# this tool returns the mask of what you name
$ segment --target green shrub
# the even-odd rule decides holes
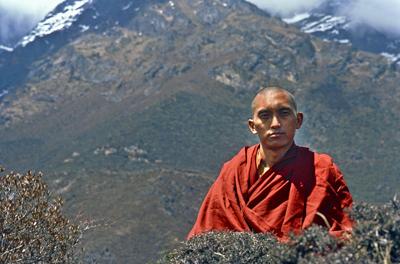
[[[81,235],[82,228],[78,225],[72,223],[61,213],[62,202],[61,198],[53,198],[50,193],[46,185],[42,179],[42,175],[29,172],[23,175],[11,172],[0,177],[0,263],[70,263],[77,260],[74,249]]]
[[[351,239],[345,241],[336,239],[329,235],[325,228],[318,226],[313,226],[305,231],[299,236],[294,236],[289,243],[284,244],[279,242],[271,235],[234,232],[211,232],[195,237],[188,241],[182,243],[180,247],[166,254],[158,263],[336,263],[400,263],[400,201],[395,197],[390,203],[378,206],[365,203],[359,203],[353,206],[352,216],[356,221]]]

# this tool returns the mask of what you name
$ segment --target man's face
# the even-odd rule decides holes
[[[294,107],[291,103],[289,95],[282,91],[269,91],[269,92],[258,94],[254,100],[253,111],[253,118],[248,121],[251,132],[258,135],[261,144],[268,149],[277,150],[287,148],[292,145],[296,130],[301,126],[303,117],[302,113],[297,113]]]

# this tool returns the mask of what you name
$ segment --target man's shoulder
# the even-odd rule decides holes
[[[223,164],[223,167],[234,167],[239,166],[242,164],[246,163],[249,158],[251,158],[251,154],[257,149],[258,145],[259,144],[255,144],[255,145],[248,146],[244,146],[230,159]]]
[[[316,167],[330,167],[334,165],[334,163],[333,159],[329,154],[323,153],[314,152],[314,163]]]
[[[333,159],[329,154],[317,152],[317,151],[310,150],[308,147],[298,146],[297,147],[300,154],[299,157],[311,157],[314,161],[314,166],[319,167],[328,167],[333,165]]]
[[[315,175],[318,177],[316,178],[324,181],[333,182],[334,182],[339,178],[343,177],[342,173],[339,168],[335,163],[333,159],[330,155],[325,153],[313,152],[314,154],[314,163]]]

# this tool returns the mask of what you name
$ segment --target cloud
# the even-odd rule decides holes
[[[55,8],[60,3],[65,0],[17,0],[0,0],[0,44],[4,44],[12,46],[25,34],[29,32],[39,21],[45,17],[45,15]]]
[[[264,9],[271,13],[275,15],[286,16],[301,12],[308,11],[315,7],[328,0],[246,0],[258,6],[259,8]],[[397,0],[392,0],[395,1]]]
[[[400,36],[400,0],[352,0],[348,1],[340,1],[342,6],[338,11],[338,15],[343,15],[347,17],[352,21],[352,25],[355,27],[360,24],[365,24],[381,32],[395,34]],[[334,0],[246,0],[275,15],[287,17],[297,13],[307,12],[323,3],[327,3]]]
[[[64,1],[62,0],[19,0],[18,1],[12,0],[0,0],[0,8],[7,11],[11,13],[18,14],[28,15],[35,18],[40,19],[42,18],[60,3]]]
[[[3,12],[2,13],[0,8],[1,17],[0,15],[0,36],[1,40],[6,43],[11,42],[13,42],[14,38],[16,38],[17,33],[21,31],[21,29],[29,27],[25,30],[29,30],[30,27],[29,26],[33,23],[32,19],[28,16],[21,14],[11,14]]]
[[[355,0],[347,7],[343,7],[341,12],[347,16],[352,20],[352,24],[356,26],[358,24],[365,24],[379,31],[382,31],[386,33],[397,34],[395,35],[400,36],[400,0]]]

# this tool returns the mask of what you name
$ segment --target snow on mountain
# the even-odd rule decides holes
[[[7,90],[2,90],[0,93],[0,98],[1,98],[10,92]]]
[[[8,52],[12,52],[13,50],[14,49],[3,45],[0,45],[0,50],[4,50]]]
[[[306,13],[295,14],[293,17],[285,18],[281,19],[285,22],[289,24],[297,23],[297,22],[301,21],[310,17],[310,14],[306,12]]]
[[[328,15],[322,18],[318,21],[316,22],[310,23],[301,28],[305,33],[323,32],[334,29],[335,27],[344,25],[345,27],[347,22],[347,21],[345,17],[340,17]],[[336,32],[338,31],[334,31],[332,32]]]
[[[77,0],[71,4],[64,7],[62,11],[55,14],[49,13],[45,18],[45,19],[38,23],[38,25],[33,29],[31,33],[22,38],[22,40],[17,44],[25,47],[29,43],[33,41],[38,37],[42,37],[51,34],[51,33],[65,29],[71,26],[73,23],[84,10],[85,5],[92,2],[92,0]],[[83,28],[82,30],[87,30],[87,28]]]
[[[347,3],[342,1],[332,1],[307,12],[299,13],[289,17],[281,18],[284,22],[295,25],[303,31],[328,41],[335,41],[344,44],[349,44],[358,49],[383,55],[392,61],[400,63],[400,37],[383,32],[382,32],[365,24],[356,23],[346,16],[341,11]]]
[[[384,52],[382,52],[381,55],[389,59],[390,61],[399,63],[400,65],[400,54],[395,55]]]
[[[297,14],[291,17],[281,19],[285,22],[289,24],[294,24],[299,27],[303,32],[320,36],[323,34],[322,36],[324,39],[337,41],[343,43],[348,43],[349,40],[339,37],[341,31],[349,29],[350,21],[346,17],[342,16],[337,16],[329,14],[319,13],[300,13],[302,14]]]

